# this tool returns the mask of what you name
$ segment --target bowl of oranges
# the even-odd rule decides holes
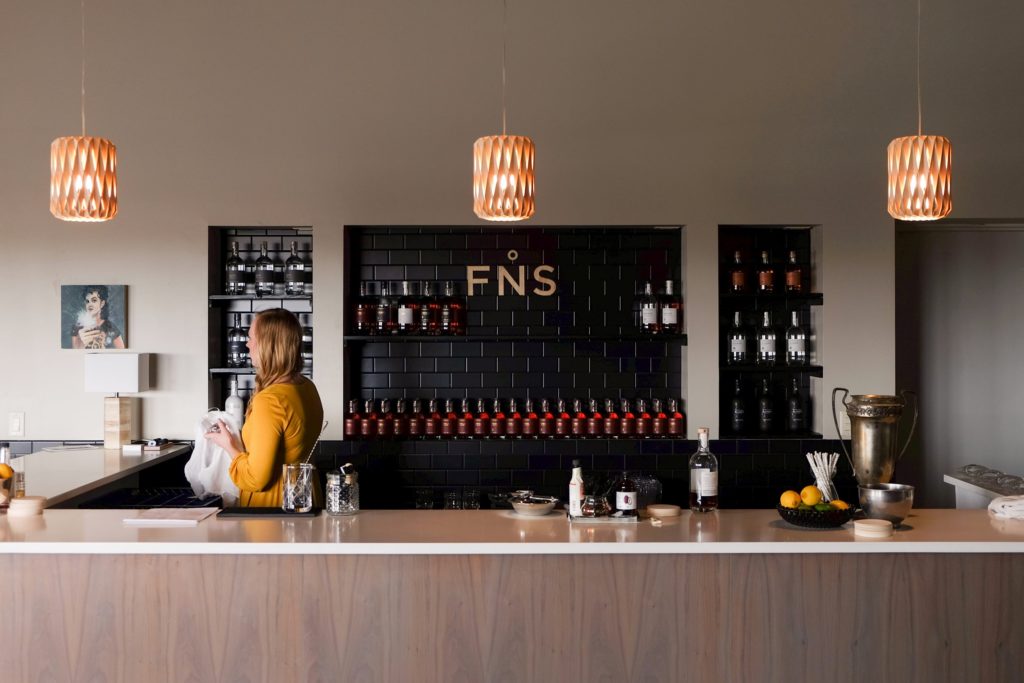
[[[805,486],[800,492],[790,490],[781,494],[777,510],[784,521],[797,526],[811,528],[837,528],[850,521],[854,512],[849,504],[839,499],[828,501],[824,500],[821,490],[814,485]]]

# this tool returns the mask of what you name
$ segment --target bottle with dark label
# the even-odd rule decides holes
[[[615,411],[612,399],[606,399],[605,404],[605,410],[603,426],[603,432],[606,437],[615,438],[619,438],[620,432],[620,416]]]
[[[634,517],[638,516],[637,496],[637,486],[634,480],[631,479],[628,472],[623,472],[615,488],[615,510],[614,515],[620,517]]]
[[[375,326],[377,335],[388,335],[397,332],[397,322],[396,307],[389,293],[388,282],[381,282],[379,290],[380,293],[377,301],[376,310],[376,319]]]
[[[424,433],[427,438],[439,439],[442,437],[441,428],[442,416],[438,409],[438,399],[429,399],[428,404],[428,413],[425,418]]]
[[[742,262],[742,256],[740,250],[735,250],[733,264],[729,272],[730,274],[729,288],[732,293],[743,293],[747,292],[747,284],[746,269]]]
[[[291,241],[290,246],[290,254],[285,263],[285,270],[284,274],[285,284],[285,294],[292,296],[305,295],[306,269],[306,262],[297,254],[297,241]]]
[[[572,436],[571,431],[571,426],[572,418],[566,409],[566,403],[564,399],[558,399],[556,404],[557,410],[557,414],[554,420],[554,435],[558,438],[568,438]]]
[[[570,427],[570,431],[573,438],[585,438],[587,435],[587,417],[583,409],[581,399],[573,399],[571,420]]]
[[[348,403],[348,410],[344,422],[344,434],[346,439],[358,439],[361,435],[361,427],[360,429],[361,416],[358,410],[358,399],[350,399]]]
[[[651,414],[647,412],[646,400],[642,399],[637,399],[636,404],[637,408],[636,427],[636,437],[647,439],[653,437],[653,419]]]
[[[261,252],[260,256],[255,263],[255,289],[257,296],[273,295],[275,290],[275,268],[273,260],[269,257],[267,242],[261,242]]]
[[[685,417],[680,410],[676,398],[671,398],[668,402],[668,411],[667,430],[669,437],[676,438],[685,436]]]
[[[397,300],[397,333],[405,335],[413,335],[419,333],[420,313],[420,300],[414,290],[414,283],[407,281],[401,281],[401,293]]]
[[[785,288],[787,293],[799,293],[803,290],[802,281],[802,268],[797,261],[796,251],[790,250],[788,256],[788,261],[785,273]]]
[[[360,432],[363,439],[372,439],[377,437],[378,433],[378,416],[374,409],[374,402],[371,400],[366,400],[364,406],[364,412],[360,424]]]
[[[484,399],[478,399],[476,406],[476,413],[473,417],[473,426],[472,433],[475,438],[487,438],[490,434],[490,426],[491,422],[490,415],[486,410]]]
[[[523,416],[518,412],[515,398],[510,400],[510,408],[506,422],[506,434],[508,438],[522,438],[523,432]]]
[[[733,318],[733,323],[728,332],[728,340],[727,363],[732,365],[750,363],[749,350],[749,333],[743,324],[741,312],[735,311]]]
[[[507,418],[501,407],[501,403],[500,399],[495,399],[493,403],[493,409],[490,420],[489,434],[493,438],[506,438]]]
[[[656,438],[666,438],[669,436],[668,431],[668,416],[663,412],[661,400],[655,397],[652,402],[652,408],[653,412],[652,421],[652,435]]]
[[[777,335],[771,321],[771,315],[769,311],[764,311],[761,327],[758,329],[757,340],[757,354],[756,361],[758,365],[768,366],[772,366],[776,364],[777,344]]]
[[[659,306],[650,282],[645,282],[643,292],[639,299],[640,315],[640,330],[647,334],[658,334],[661,330],[661,325],[659,321]]]
[[[362,280],[359,284],[359,295],[355,302],[354,311],[354,330],[356,334],[371,335],[376,333],[376,301],[371,297],[370,284]]]
[[[245,262],[240,256],[237,242],[232,241],[230,253],[225,263],[225,293],[233,295],[245,295],[248,278],[247,267]]]
[[[409,418],[409,436],[412,438],[420,438],[425,436],[425,418],[422,412],[422,402],[419,398],[412,401],[412,412]]]
[[[458,416],[456,424],[456,431],[458,438],[473,438],[473,427],[475,419],[473,414],[470,410],[470,403],[468,398],[461,399],[461,409]]]
[[[767,433],[772,431],[775,422],[774,413],[774,405],[770,394],[770,390],[767,378],[763,378],[760,395],[758,399],[758,428],[761,433]]]
[[[682,331],[682,304],[676,296],[674,290],[674,280],[666,280],[664,294],[660,301],[660,320],[662,331],[666,334],[676,334]]]
[[[454,281],[446,281],[443,298],[440,303],[440,326],[442,334],[449,335],[465,335],[465,309],[464,302],[456,294]]]
[[[807,430],[807,424],[803,398],[801,395],[797,378],[793,376],[792,381],[792,386],[787,406],[787,428],[789,432],[799,433]]]
[[[432,336],[441,334],[440,317],[440,310],[441,306],[439,298],[435,294],[433,282],[428,281],[423,283],[423,295],[420,300],[419,319],[419,323],[420,333]]]
[[[761,251],[761,263],[757,270],[757,285],[759,293],[768,294],[774,293],[775,289],[775,269],[770,263],[768,251]]]
[[[242,327],[240,314],[236,313],[233,316],[233,322],[232,326],[227,333],[227,367],[236,368],[248,367],[249,363],[249,356],[247,344],[248,338],[248,331]]]
[[[406,413],[406,402],[404,398],[399,398],[396,402],[396,412],[394,416],[394,438],[399,439],[404,439],[410,437],[410,427],[411,423],[410,418]]]
[[[747,428],[746,423],[746,413],[741,378],[736,378],[735,383],[734,397],[731,402],[730,413],[730,426],[733,434],[741,435],[745,433]]]
[[[631,438],[636,436],[636,428],[637,426],[635,414],[631,411],[628,399],[622,399],[620,405],[621,409],[620,426],[620,435],[624,438]]]
[[[378,434],[380,438],[389,439],[394,438],[395,434],[395,418],[391,410],[390,400],[384,398],[381,402],[381,415],[378,426]]]
[[[542,399],[541,404],[541,411],[539,415],[538,431],[540,438],[553,438],[555,435],[554,431],[555,425],[555,417],[550,408],[550,403],[548,399]]]
[[[689,461],[690,481],[690,509],[694,512],[709,512],[718,509],[718,459],[709,451],[709,429],[701,426],[698,430],[698,449],[691,457]]]
[[[589,411],[586,421],[586,433],[589,438],[601,438],[604,434],[604,421],[603,416],[598,409],[598,403],[596,399],[591,398],[588,403]]]
[[[446,438],[454,438],[457,432],[457,428],[459,417],[454,408],[454,401],[451,399],[446,399],[444,405],[444,413],[441,420],[441,435]]]
[[[786,361],[787,365],[796,366],[802,366],[808,364],[807,341],[807,332],[800,324],[799,319],[799,315],[797,311],[792,311],[791,316],[791,325],[786,332]]]
[[[525,402],[525,414],[522,421],[522,434],[523,438],[531,438],[536,439],[539,435],[539,418],[533,407],[533,400],[528,398]]]

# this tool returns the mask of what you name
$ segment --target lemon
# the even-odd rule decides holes
[[[805,504],[812,507],[817,504],[822,500],[822,495],[820,490],[816,486],[810,485],[803,488],[799,494],[802,501]]]
[[[849,504],[839,499],[831,500],[832,507],[839,510],[845,510],[849,509]]]
[[[780,497],[780,505],[785,508],[794,509],[798,507],[801,501],[800,494],[791,490],[786,490]]]
[[[6,480],[13,476],[14,472],[10,465],[4,463],[0,463],[0,479]]]

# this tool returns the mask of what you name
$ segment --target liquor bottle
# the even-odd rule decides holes
[[[303,366],[307,369],[311,368],[313,360],[313,328],[307,325],[302,327],[301,346],[301,355],[303,362]]]
[[[757,352],[756,361],[758,365],[771,366],[775,365],[776,360],[777,338],[776,332],[771,323],[771,317],[770,312],[764,310],[762,324],[758,331],[757,338]]]
[[[538,431],[540,438],[553,438],[555,434],[554,432],[555,418],[550,409],[550,404],[548,399],[542,399],[541,404],[541,412],[539,418]]]
[[[539,435],[539,418],[536,412],[534,412],[532,399],[527,398],[525,402],[525,415],[522,421],[522,434],[523,438],[531,438],[536,439]]]
[[[247,346],[248,336],[247,332],[241,325],[241,315],[236,312],[233,316],[233,323],[227,334],[227,367],[232,368],[239,368],[248,367],[249,363],[249,355]]]
[[[787,431],[796,433],[803,432],[807,430],[806,416],[803,399],[801,395],[797,378],[793,376],[792,381],[792,387],[788,401],[787,410]]]
[[[409,436],[412,438],[420,438],[425,436],[425,419],[422,410],[422,401],[419,399],[413,399],[412,404],[412,412],[409,418]]]
[[[796,251],[790,250],[788,256],[788,261],[785,273],[785,291],[791,293],[800,293],[803,287],[802,274],[802,268],[797,261]]]
[[[653,417],[652,418],[652,435],[656,438],[668,438],[668,417],[662,409],[662,404],[660,399],[656,398],[652,402]]]
[[[387,281],[380,283],[380,294],[378,298],[376,309],[376,323],[375,325],[377,334],[381,335],[394,334],[397,330],[397,321],[396,310],[393,299],[389,295],[389,289]]]
[[[685,437],[685,417],[679,409],[676,399],[672,398],[668,400],[667,432],[670,438]]]
[[[231,295],[245,295],[248,277],[246,262],[239,256],[238,243],[234,241],[231,244],[231,251],[225,263],[225,293]]]
[[[761,263],[757,270],[757,284],[759,293],[770,294],[775,291],[775,287],[774,283],[775,277],[775,272],[774,267],[770,264],[768,251],[761,251]]]
[[[285,294],[292,296],[305,295],[306,269],[306,262],[297,254],[297,241],[291,241],[290,246],[290,254],[285,263],[285,270],[284,274],[285,284]]]
[[[612,399],[605,399],[605,412],[603,424],[603,432],[606,437],[615,438],[619,438],[620,432],[620,416],[615,411]]]
[[[732,433],[738,435],[743,435],[746,431],[746,417],[745,402],[742,387],[742,382],[740,378],[736,378],[735,383],[734,397],[731,402],[730,413],[730,425]]]
[[[680,332],[682,328],[681,312],[682,306],[681,302],[677,299],[674,293],[674,284],[673,280],[666,280],[665,285],[665,291],[660,303],[660,320],[662,331],[666,334],[676,334]]]
[[[454,401],[446,398],[444,406],[444,414],[441,420],[441,436],[447,438],[452,438],[457,434],[458,415],[454,409]]]
[[[495,438],[506,439],[506,416],[501,407],[501,403],[500,399],[495,399],[493,403],[493,409],[491,417],[489,431],[492,438],[497,437]]]
[[[397,333],[405,335],[413,335],[419,332],[420,315],[420,300],[414,291],[413,284],[406,280],[401,282],[401,293],[397,301]]]
[[[381,416],[378,425],[378,437],[385,439],[390,439],[395,437],[395,418],[391,411],[390,401],[384,398],[381,402]]]
[[[589,413],[586,422],[586,433],[589,438],[601,438],[604,434],[604,423],[603,416],[598,410],[598,404],[596,399],[591,398],[589,401]]]
[[[506,422],[506,434],[508,438],[522,438],[523,428],[523,420],[522,416],[518,411],[515,399],[510,399],[510,410]]]
[[[762,380],[762,387],[758,402],[759,431],[763,433],[767,433],[772,431],[775,422],[774,413],[774,406],[770,395],[770,391],[767,377]]]
[[[698,449],[691,457],[689,461],[690,479],[690,509],[694,512],[709,512],[718,509],[718,459],[709,451],[709,429],[701,426],[698,430]]]
[[[566,410],[566,403],[564,399],[557,399],[557,415],[554,421],[554,435],[558,438],[568,438],[572,436],[572,418]]]
[[[440,303],[440,325],[441,333],[447,335],[465,335],[464,302],[456,295],[454,281],[445,281],[444,295]]]
[[[787,365],[796,366],[801,366],[806,365],[808,361],[807,344],[807,334],[803,327],[799,325],[799,315],[797,311],[792,311],[791,316],[791,325],[786,332],[786,361]]]
[[[652,438],[653,434],[653,419],[650,413],[647,412],[645,399],[637,399],[636,404],[637,408],[636,427],[636,436],[643,439]]]
[[[441,428],[442,417],[438,409],[438,399],[429,399],[428,406],[428,415],[425,419],[425,425],[424,434],[429,438],[434,438],[439,439],[442,437]]]
[[[630,478],[628,472],[623,472],[615,488],[615,516],[622,517],[634,517],[638,516],[637,500],[638,498],[637,486],[634,480]]]
[[[456,422],[456,433],[458,437],[463,439],[472,438],[473,434],[474,415],[470,410],[470,405],[468,397],[461,400],[461,410]]]
[[[394,416],[394,438],[399,439],[405,439],[409,437],[411,423],[410,418],[405,412],[406,402],[404,398],[399,398],[396,402],[396,412]]]
[[[433,336],[441,334],[440,319],[440,312],[441,304],[434,292],[434,283],[429,281],[423,282],[423,295],[420,301],[419,316],[419,326],[421,334]]]
[[[374,409],[374,402],[371,400],[366,400],[364,406],[364,412],[360,424],[360,432],[363,439],[372,439],[377,437],[378,433],[378,416]]]
[[[358,439],[361,435],[361,427],[360,429],[361,416],[358,411],[358,400],[354,399],[350,399],[348,403],[348,412],[344,421],[344,435],[346,439]]]
[[[730,291],[734,293],[745,293],[747,290],[747,283],[746,270],[742,262],[741,252],[738,250],[734,252],[734,260],[732,268],[730,270]]]
[[[572,416],[571,415],[570,430],[571,436],[575,438],[585,438],[587,435],[587,418],[582,409],[582,401],[579,399],[573,399]]]
[[[244,409],[245,411],[244,401],[238,393],[238,378],[232,377],[229,382],[229,394],[225,402],[225,412],[232,416],[236,419],[239,430],[242,426],[244,421]]]
[[[275,290],[275,267],[273,261],[268,254],[267,242],[261,242],[261,252],[260,256],[255,263],[255,290],[257,296],[273,295]]]
[[[582,517],[582,503],[584,496],[584,485],[581,465],[579,459],[572,460],[572,473],[569,485],[569,491],[568,500],[570,517]]]
[[[354,315],[354,329],[357,334],[371,335],[376,333],[376,301],[370,296],[369,283],[361,281],[359,285],[359,295],[355,302]]]
[[[659,320],[659,310],[658,302],[653,293],[651,282],[645,282],[644,285],[643,293],[639,299],[640,315],[640,329],[643,333],[655,335],[660,333],[661,327]]]
[[[742,313],[736,310],[733,317],[733,323],[728,332],[728,342],[727,363],[733,365],[749,363],[750,359],[749,354],[749,335],[747,330],[742,323]]]
[[[490,425],[491,421],[489,413],[486,412],[485,402],[482,398],[477,401],[477,411],[474,417],[472,434],[476,438],[487,438],[490,434]]]
[[[622,399],[620,403],[621,410],[620,423],[620,434],[622,438],[631,438],[636,436],[637,423],[635,414],[630,409],[630,405],[628,399]]]

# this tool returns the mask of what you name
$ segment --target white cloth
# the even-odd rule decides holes
[[[992,500],[988,507],[989,513],[998,518],[1005,519],[1024,519],[1024,495],[1019,496],[1009,496],[999,497]]]
[[[233,434],[239,434],[240,426],[236,417],[222,411],[209,411],[197,425],[195,443],[192,454],[184,469],[184,473],[196,496],[200,499],[220,495],[226,507],[236,505],[239,495],[239,489],[231,479],[229,473],[231,458],[225,450],[216,444],[204,438],[209,426],[215,424],[217,420],[222,420]]]

